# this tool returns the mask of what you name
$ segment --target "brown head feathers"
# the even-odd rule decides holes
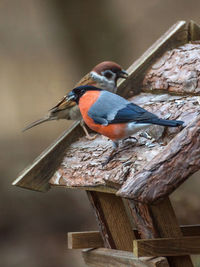
[[[102,62],[95,66],[92,70],[93,71],[99,74],[102,74],[100,73],[106,70],[111,70],[113,72],[117,72],[122,70],[121,66],[114,62],[110,61],[105,61],[103,62]]]

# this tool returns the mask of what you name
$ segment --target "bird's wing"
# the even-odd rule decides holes
[[[94,85],[95,81],[93,80],[90,74],[90,73],[87,74],[74,86],[77,87],[84,85]]]
[[[66,100],[66,96],[64,96],[58,103],[56,106],[52,107],[49,111],[54,112],[52,113],[63,110],[68,109],[75,106],[76,104],[76,103],[72,101],[68,101]]]
[[[116,113],[115,117],[111,120],[109,120],[109,124],[118,123],[126,123],[130,122],[143,123],[151,123],[151,121],[157,118],[158,118],[155,114],[151,113],[137,105],[132,103],[130,103],[125,107],[121,109]]]
[[[129,122],[144,123],[151,123],[151,120],[157,118],[157,116],[138,106],[115,94],[106,91],[102,91],[100,96],[98,99],[89,110],[88,114],[94,121],[95,122],[99,124],[105,125],[117,123],[125,123]]]
[[[49,110],[49,111],[53,113],[56,112],[67,109],[71,109],[70,108],[75,106],[76,104],[76,103],[71,101],[67,101],[67,96],[65,96],[56,104],[58,105],[56,105]],[[94,85],[94,83],[95,83],[90,74],[91,73],[86,74],[75,86],[76,87],[83,85]]]
[[[67,101],[67,96],[65,96],[56,104],[58,105],[56,105],[49,110],[50,111],[54,113],[55,112],[63,110],[68,109],[75,106],[76,104],[75,102],[71,101]],[[94,83],[94,81],[91,76],[90,73],[86,74],[75,86],[75,87],[83,85],[93,85]]]
[[[90,116],[96,124],[100,124],[106,126],[109,124],[108,120],[105,118],[104,118],[97,116]]]

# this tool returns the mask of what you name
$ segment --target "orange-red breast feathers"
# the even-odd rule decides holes
[[[92,106],[98,99],[100,97],[101,91],[88,91],[80,98],[79,103],[79,107],[84,121],[88,126],[88,127],[97,132],[103,135],[109,137],[112,141],[124,138],[125,133],[126,125],[125,123],[111,124],[105,126],[105,125],[98,124],[94,122],[94,120],[90,117],[88,116],[88,112],[89,110]]]

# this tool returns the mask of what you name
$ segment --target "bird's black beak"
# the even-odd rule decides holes
[[[129,75],[128,74],[125,70],[121,70],[120,72],[119,70],[118,77],[120,78],[127,79]]]
[[[76,102],[77,96],[76,98],[76,94],[72,91],[66,96],[66,100],[67,102],[72,101]]]

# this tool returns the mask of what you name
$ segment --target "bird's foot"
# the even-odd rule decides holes
[[[83,121],[81,121],[80,124],[85,133],[87,139],[90,140],[94,140],[97,136],[97,134],[96,134],[92,136],[89,134],[87,128],[85,126]]]
[[[86,134],[86,137],[88,140],[92,140],[96,139],[97,135],[98,134],[96,134],[92,136],[88,134],[90,133]]]
[[[116,155],[117,153],[118,155],[118,151],[115,150],[117,149],[113,149],[113,150],[107,158],[102,164],[102,167],[105,167]]]
[[[138,144],[138,139],[134,137],[130,136],[131,137],[125,138],[126,139],[122,140],[123,148],[122,150],[127,149],[127,148],[132,147],[136,145],[137,142]]]
[[[109,163],[111,159],[109,159],[109,156],[105,161],[101,163],[102,169],[104,167]]]
[[[140,137],[143,137],[147,139],[152,139],[152,136],[148,133],[145,131],[144,131],[140,133]]]
[[[123,144],[124,143],[128,141],[129,143],[129,141],[134,142],[132,141],[137,142],[138,142],[138,139],[137,138],[133,136],[130,136],[122,140]]]
[[[103,163],[102,161],[102,165],[101,163],[102,167],[105,167],[113,158],[114,157],[109,157],[111,156],[107,157],[107,158]]]

